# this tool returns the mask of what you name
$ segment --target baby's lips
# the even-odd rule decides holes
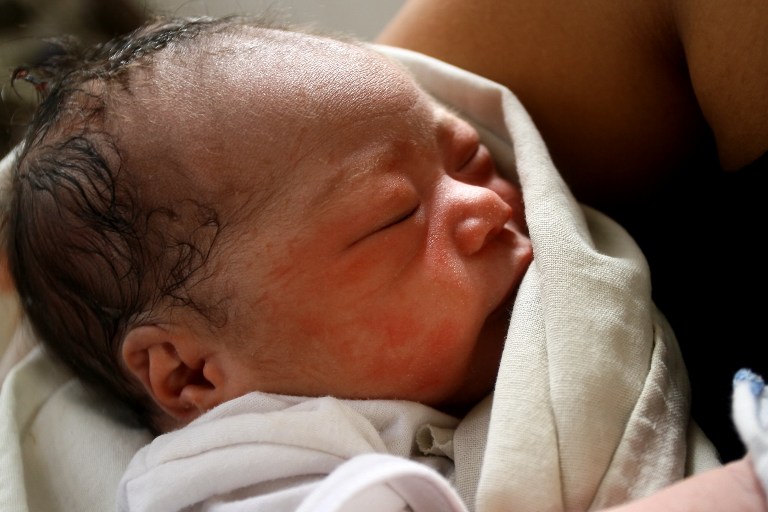
[[[507,204],[511,206],[512,212],[510,220],[514,225],[514,227],[526,236],[529,236],[528,226],[526,220],[524,204],[521,190],[518,185],[510,183],[505,192],[501,197]]]

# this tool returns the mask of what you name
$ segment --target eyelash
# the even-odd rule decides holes
[[[462,171],[464,171],[466,167],[472,160],[479,151],[481,146],[479,144],[475,145],[474,150],[472,151],[461,165],[459,169]]]
[[[414,208],[383,226],[377,231],[380,231],[392,227],[401,223],[409,219],[415,214],[419,207],[417,204]]]

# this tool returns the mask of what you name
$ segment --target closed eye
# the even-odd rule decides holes
[[[393,227],[406,221],[414,216],[419,207],[418,203],[416,206],[409,210],[405,212],[403,212],[397,216],[391,219],[375,230],[374,233]]]
[[[479,185],[485,183],[497,173],[494,160],[485,144],[477,144],[462,165],[455,176],[462,181],[473,184]]]
[[[380,225],[370,230],[363,236],[352,242],[348,247],[352,247],[368,239],[374,235],[385,232],[389,229],[401,225],[413,217],[414,217],[419,208],[420,204],[406,211],[402,212],[388,220],[384,222]]]
[[[473,159],[480,149],[481,145],[478,141],[478,143],[474,145],[471,151],[469,151],[463,161],[459,167],[460,171],[465,169]]]

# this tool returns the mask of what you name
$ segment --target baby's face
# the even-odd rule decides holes
[[[399,69],[367,50],[329,43],[328,55],[296,57],[294,71],[274,90],[289,98],[267,103],[253,88],[265,71],[250,58],[238,64],[240,79],[229,84],[231,97],[243,99],[231,114],[240,120],[230,129],[238,164],[216,171],[238,173],[245,189],[253,175],[271,164],[282,185],[275,190],[273,207],[238,226],[237,243],[227,264],[232,273],[229,287],[236,310],[228,327],[236,339],[228,362],[234,370],[230,382],[233,397],[253,390],[298,395],[332,395],[344,398],[408,399],[444,408],[475,401],[492,388],[507,327],[512,298],[532,257],[519,189],[500,177],[491,156],[471,126],[435,103]],[[265,130],[265,118],[278,126]]]

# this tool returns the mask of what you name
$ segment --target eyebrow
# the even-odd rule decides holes
[[[404,154],[399,149],[409,144],[406,142],[396,142],[394,149],[377,148],[370,151],[371,158],[366,158],[366,167],[354,168],[350,173],[350,166],[343,166],[322,182],[318,191],[308,205],[312,210],[328,208],[330,204],[338,194],[347,195],[351,192],[370,189],[374,195],[374,184],[370,182],[382,173],[378,172],[383,169],[385,174],[389,174],[398,167],[395,162]]]
[[[371,149],[373,155],[365,169],[359,169],[351,175],[345,171],[350,168],[339,169],[333,176],[326,179],[322,184],[318,194],[316,194],[308,206],[312,210],[327,207],[333,197],[334,193],[341,189],[347,192],[356,190],[361,187],[349,187],[356,181],[361,180],[379,170],[384,169],[386,175],[397,169],[397,160],[407,157],[408,152],[413,151],[414,145],[412,141],[394,138],[386,147],[377,146]],[[426,95],[428,103],[431,107],[431,116],[426,120],[420,121],[429,123],[435,136],[439,137],[445,126],[447,117],[453,113],[434,97]]]

